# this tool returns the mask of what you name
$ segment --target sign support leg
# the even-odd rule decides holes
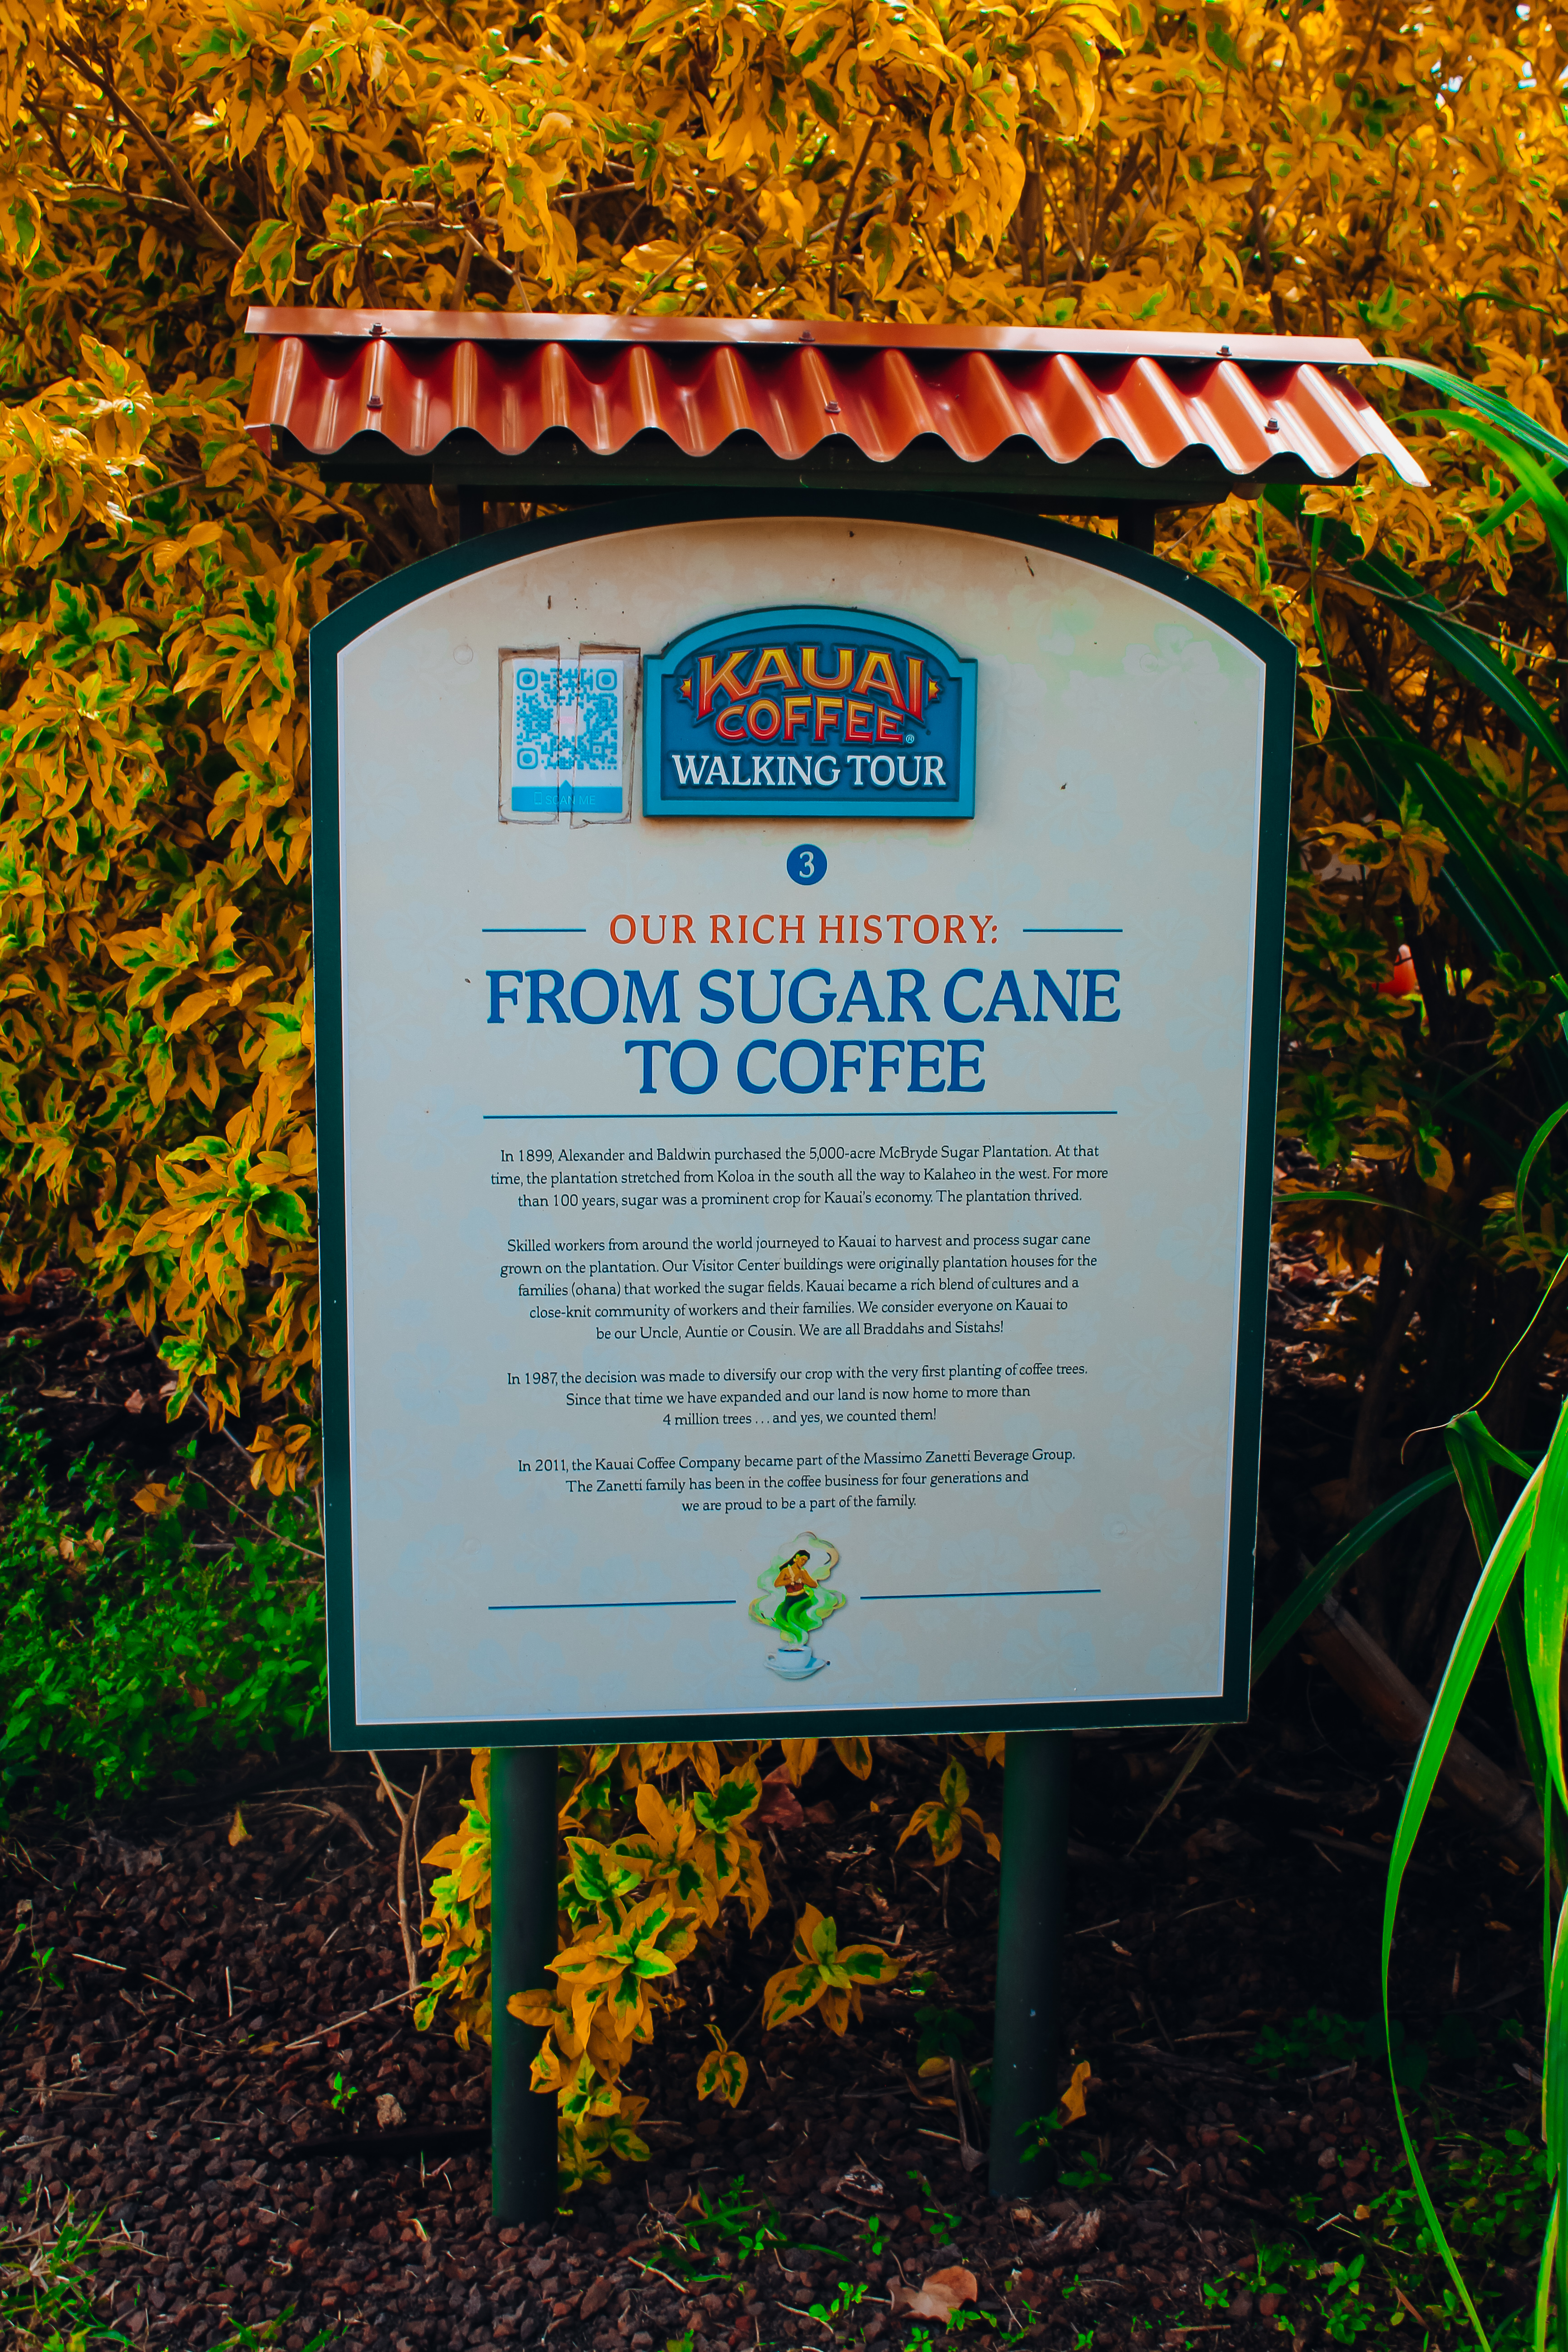
[[[1023,2128],[1055,2111],[1058,2097],[1057,2073],[1072,1735],[1064,1732],[1009,1733],[1006,1738],[989,2169],[990,2189],[998,2197],[1028,2195],[1041,2184],[1040,2159],[1026,2159]]]
[[[491,1958],[492,2084],[491,2123],[492,2212],[502,2225],[529,2225],[550,2219],[557,2201],[557,2102],[554,2094],[538,2094],[530,2088],[530,2069],[542,2040],[540,2032],[507,2013],[510,1994],[547,1985],[547,1963],[555,1954],[557,1925],[557,1750],[552,1748],[494,1749],[489,1781],[492,1852]]]

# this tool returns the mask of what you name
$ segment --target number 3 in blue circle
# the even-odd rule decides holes
[[[786,860],[786,871],[791,879],[801,885],[812,885],[823,878],[826,870],[826,862],[823,850],[813,845],[800,845],[792,850]]]

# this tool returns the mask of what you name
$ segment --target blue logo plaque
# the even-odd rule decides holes
[[[973,814],[977,665],[913,623],[850,608],[785,605],[731,615],[687,632],[646,663],[644,802],[645,815],[969,818]]]

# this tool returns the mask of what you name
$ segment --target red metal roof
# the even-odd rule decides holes
[[[867,328],[843,322],[257,309],[247,323],[261,341],[246,427],[268,456],[336,459],[362,434],[410,460],[432,459],[452,434],[473,436],[502,459],[519,460],[548,432],[565,432],[589,458],[616,457],[640,435],[655,436],[688,459],[712,458],[734,435],[755,436],[775,460],[793,464],[837,440],[881,465],[930,437],[969,464],[989,459],[1008,446],[1065,468],[1108,450],[1153,474],[1200,456],[1233,478],[1285,473],[1333,480],[1376,456],[1409,483],[1425,483],[1421,468],[1341,369],[1376,362],[1356,341],[991,328]]]

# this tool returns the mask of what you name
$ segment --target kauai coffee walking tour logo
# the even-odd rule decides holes
[[[785,1680],[802,1680],[824,1669],[829,1662],[814,1655],[812,1638],[834,1613],[847,1604],[844,1594],[826,1589],[841,1556],[837,1547],[809,1531],[777,1553],[757,1580],[759,1596],[750,1603],[750,1619],[777,1634],[779,1647],[765,1659],[768,1670]]]
[[[791,606],[742,613],[688,631],[647,664],[644,793],[645,814],[791,814],[961,818],[973,815],[976,664],[916,625],[849,608]]]

